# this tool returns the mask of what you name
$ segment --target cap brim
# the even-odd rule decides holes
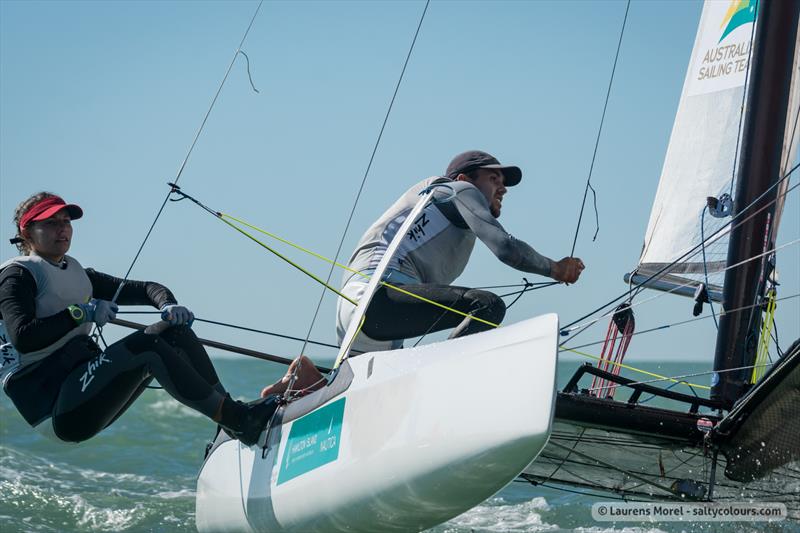
[[[488,165],[483,165],[478,168],[496,169],[500,170],[504,176],[504,186],[509,187],[514,186],[520,183],[522,177],[522,173],[520,168],[516,166],[506,166],[499,164],[492,164]]]
[[[50,218],[58,212],[65,209],[67,210],[71,220],[79,219],[83,216],[83,212],[81,208],[74,204],[68,204],[64,205],[57,205],[50,207],[32,219],[31,221],[41,221]]]

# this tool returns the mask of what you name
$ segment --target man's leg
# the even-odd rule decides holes
[[[400,291],[383,286],[375,294],[367,310],[362,332],[374,339],[384,341],[416,337],[433,332],[455,328],[450,338],[467,335],[491,329],[493,326],[444,309]],[[401,285],[403,290],[494,324],[499,324],[505,316],[505,305],[501,298],[488,291],[446,285],[421,284],[417,285]]]

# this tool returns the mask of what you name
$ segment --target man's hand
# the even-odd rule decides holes
[[[561,260],[552,264],[551,277],[557,281],[569,284],[577,281],[585,267],[581,259],[570,257],[566,257]]]

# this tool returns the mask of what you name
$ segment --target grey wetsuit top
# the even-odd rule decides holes
[[[449,285],[464,271],[478,237],[504,263],[518,270],[550,276],[552,261],[534,250],[531,246],[509,234],[491,213],[485,196],[472,183],[436,177],[431,177],[416,184],[406,191],[362,236],[348,263],[353,270],[369,274],[377,267],[398,230],[418,201],[420,191],[436,182],[447,186],[435,188],[434,199],[440,201],[430,203],[417,218],[390,262],[388,281],[397,284],[429,283]],[[395,349],[402,346],[402,339],[395,341],[378,341],[361,332],[351,347],[362,352]],[[337,302],[336,329],[338,342],[342,342],[356,307],[348,301],[340,297]],[[346,270],[343,280],[342,293],[352,300],[359,301],[365,293],[367,280]]]
[[[432,177],[415,184],[398,199],[363,235],[349,261],[349,266],[356,271],[368,272],[376,268],[400,226],[419,199],[419,192],[434,182],[447,184],[434,190],[434,201],[427,206],[415,222],[389,264],[389,268],[422,283],[451,284],[465,269],[474,246],[476,236],[504,263],[520,271],[550,276],[552,260],[536,252],[531,246],[509,234],[491,213],[487,199],[474,185],[465,181],[454,181],[444,178]],[[352,279],[354,274],[345,271],[343,285]]]

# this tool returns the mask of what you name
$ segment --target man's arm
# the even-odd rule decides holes
[[[518,270],[539,274],[566,283],[576,282],[584,266],[580,259],[568,257],[557,262],[539,253],[525,242],[510,235],[490,212],[486,199],[476,187],[464,182],[453,183],[456,194],[452,202],[464,222],[489,249],[504,263]]]

